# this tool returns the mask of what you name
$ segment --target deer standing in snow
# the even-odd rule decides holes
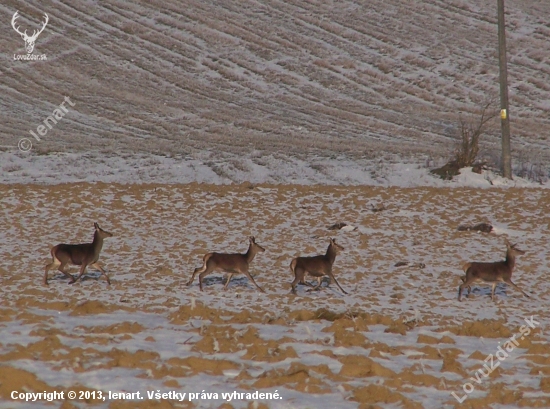
[[[216,270],[220,270],[229,273],[224,288],[226,290],[231,279],[234,274],[244,274],[261,292],[265,292],[255,281],[249,272],[249,266],[257,253],[265,251],[265,248],[257,244],[254,237],[250,235],[249,240],[249,248],[245,254],[235,253],[231,254],[225,253],[218,253],[214,252],[208,253],[203,256],[203,266],[195,269],[187,285],[188,287],[192,284],[197,273],[199,273],[199,282],[200,290],[203,291],[202,282],[204,277]]]
[[[515,258],[519,255],[525,254],[525,252],[517,248],[515,243],[513,245],[506,241],[507,249],[505,261],[493,262],[469,262],[464,265],[465,277],[462,277],[463,283],[459,287],[458,299],[460,302],[463,289],[468,288],[468,295],[471,291],[471,284],[479,282],[492,285],[491,299],[494,300],[495,288],[499,282],[505,283],[515,288],[523,293],[526,297],[530,297],[515,284],[511,280],[512,273],[515,266]]]
[[[336,243],[335,239],[331,238],[325,255],[321,255],[306,257],[297,257],[293,259],[290,265],[290,271],[294,274],[295,278],[291,285],[292,287],[292,293],[296,293],[296,285],[303,282],[307,274],[318,279],[317,286],[310,290],[316,290],[320,287],[322,278],[325,275],[335,282],[340,289],[344,294],[348,294],[342,288],[332,273],[332,269],[337,253],[345,248]]]
[[[98,224],[94,223],[95,232],[92,243],[78,244],[59,244],[53,247],[50,252],[52,257],[52,262],[45,267],[44,278],[44,284],[48,286],[47,278],[49,270],[57,267],[57,269],[70,279],[69,284],[73,284],[81,278],[88,266],[95,268],[100,271],[105,278],[108,284],[110,284],[109,278],[103,268],[97,263],[103,244],[103,238],[112,237],[112,234],[100,228]],[[80,266],[80,273],[76,279],[69,273],[65,269],[70,265]]]

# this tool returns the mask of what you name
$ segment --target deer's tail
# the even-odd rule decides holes
[[[291,262],[289,268],[290,266],[290,271],[294,274],[295,274],[295,270],[297,262],[297,258],[294,258]]]

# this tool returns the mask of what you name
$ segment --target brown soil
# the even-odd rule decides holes
[[[504,364],[474,388],[481,393],[467,397],[468,407],[548,407],[549,339],[543,323],[550,319],[547,246],[550,201],[544,191],[527,189],[485,190],[464,189],[343,187],[164,185],[111,185],[98,183],[51,186],[0,186],[0,236],[5,239],[0,271],[0,330],[0,399],[9,406],[11,390],[39,392],[58,390],[121,390],[121,378],[126,391],[166,390],[197,391],[194,379],[202,379],[202,389],[280,392],[284,399],[292,390],[295,407],[308,407],[316,395],[335,405],[340,403],[362,408],[395,405],[405,408],[426,408],[426,402],[459,407],[451,392],[463,395],[462,387],[497,347],[519,331],[525,317],[535,316],[542,325],[526,336]],[[498,287],[496,301],[491,303],[488,287],[474,287],[475,292],[460,303],[456,300],[462,265],[468,260],[493,261],[503,258],[504,236],[455,230],[459,221],[491,220],[497,230],[529,251],[518,259],[513,280],[531,295],[530,300],[510,288]],[[51,271],[49,287],[42,285],[43,268],[49,260],[49,247],[59,242],[89,242],[95,221],[115,236],[105,241],[100,261],[113,281],[109,288],[97,272],[89,270],[82,281],[69,286],[61,273]],[[222,274],[217,272],[206,278],[204,292],[199,292],[197,280],[189,288],[185,284],[206,251],[244,251],[251,233],[268,250],[254,259],[250,270],[267,293],[263,296],[243,277],[235,277],[224,293]],[[289,294],[291,278],[288,266],[293,256],[324,253],[331,233],[345,248],[335,261],[334,274],[350,296],[343,296],[334,284],[312,294],[299,286],[297,296]],[[127,401],[95,402],[96,407],[195,407],[194,402],[146,401],[133,404]],[[358,227],[357,232],[328,231],[326,227],[338,219]],[[108,384],[93,380],[97,373],[118,373],[118,383]],[[422,269],[392,266],[402,258],[427,265]],[[385,212],[370,212],[368,204],[375,200],[389,205]],[[247,402],[226,402],[224,407],[246,407]],[[80,402],[54,402],[53,407],[69,407]],[[203,407],[220,407],[224,401],[203,402]],[[273,402],[263,402],[257,407],[271,407]]]

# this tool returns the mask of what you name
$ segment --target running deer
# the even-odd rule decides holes
[[[309,291],[317,290],[321,286],[322,277],[326,275],[333,281],[334,281],[343,293],[347,294],[337,281],[332,272],[332,268],[338,251],[345,249],[334,241],[336,240],[332,238],[331,239],[325,255],[320,255],[308,257],[298,257],[293,259],[290,265],[290,271],[294,274],[295,278],[291,285],[292,287],[292,293],[296,294],[296,287],[298,283],[304,283],[305,276],[308,274],[313,277],[317,278],[318,282],[316,286]]]
[[[226,290],[230,281],[234,274],[244,274],[261,292],[266,293],[255,281],[249,272],[249,266],[257,253],[265,251],[265,248],[257,244],[254,237],[250,235],[249,240],[249,246],[248,251],[244,254],[237,253],[231,254],[214,252],[203,255],[203,266],[195,269],[187,285],[188,287],[192,284],[197,273],[199,273],[199,282],[200,290],[203,291],[202,282],[203,278],[214,271],[219,270],[229,273],[224,288]]]
[[[515,243],[513,245],[506,241],[507,249],[505,261],[493,262],[471,262],[467,263],[463,266],[466,276],[461,278],[463,282],[459,287],[458,299],[460,302],[463,289],[468,288],[468,295],[471,291],[471,284],[478,282],[492,285],[491,299],[494,300],[495,290],[498,283],[501,282],[508,284],[520,291],[529,299],[529,295],[527,294],[511,281],[512,274],[515,264],[515,258],[519,255],[525,254],[525,252],[517,248]]]
[[[88,266],[92,267],[100,271],[104,275],[107,282],[110,286],[110,280],[103,268],[97,263],[103,244],[103,238],[112,237],[112,234],[100,228],[99,223],[94,223],[95,232],[92,243],[77,244],[59,244],[51,248],[52,262],[45,267],[44,280],[44,284],[48,286],[47,278],[49,270],[57,267],[57,269],[70,279],[69,284],[73,284],[81,278]],[[70,265],[80,266],[80,273],[76,279],[69,273],[65,269]]]

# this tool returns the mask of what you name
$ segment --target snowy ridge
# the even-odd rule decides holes
[[[351,185],[414,187],[428,186],[435,187],[472,187],[487,188],[492,186],[507,187],[550,187],[548,179],[543,184],[531,182],[516,176],[511,182],[489,171],[477,174],[468,169],[462,169],[461,174],[450,181],[445,181],[429,173],[429,169],[419,162],[402,162],[398,156],[378,160],[352,159],[344,156],[332,157],[312,156],[301,158],[273,154],[263,155],[238,156],[230,153],[216,154],[209,151],[203,151],[187,157],[170,157],[155,155],[131,155],[117,156],[94,153],[63,153],[44,155],[0,152],[0,183],[16,183],[51,184],[82,182],[133,183],[188,183],[229,184],[233,183],[318,185]]]

